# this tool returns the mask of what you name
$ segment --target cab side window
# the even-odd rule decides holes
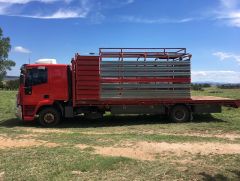
[[[39,85],[40,84],[47,83],[48,77],[47,69],[45,68],[46,69],[42,69],[32,68],[34,69],[29,69],[27,72],[26,85],[27,86]]]

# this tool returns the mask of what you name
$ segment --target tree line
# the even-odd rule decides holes
[[[194,90],[203,91],[204,89],[203,88],[211,87],[211,84],[205,83],[192,83],[191,85],[191,89]]]
[[[0,89],[3,90],[17,90],[19,86],[19,79],[14,80],[2,81],[0,83]]]
[[[15,80],[4,82],[3,83],[3,79],[6,75],[8,70],[9,72],[14,65],[15,67],[15,62],[9,59],[9,53],[11,49],[10,39],[9,37],[5,37],[3,36],[3,32],[0,26],[0,88],[7,88],[4,86],[6,86],[12,89],[17,86],[19,81]]]
[[[214,86],[208,83],[192,83],[191,85],[191,89],[194,90],[200,91],[204,91],[204,88],[207,88],[212,86]],[[213,85],[220,89],[238,89],[240,88],[240,84],[232,84],[228,83],[230,84],[223,84]]]

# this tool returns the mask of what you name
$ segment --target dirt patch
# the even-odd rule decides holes
[[[0,172],[0,181],[3,181],[4,180],[4,176],[5,172]]]
[[[183,136],[190,136],[205,137],[210,137],[219,138],[228,139],[232,141],[234,141],[236,139],[240,138],[240,135],[238,134],[232,134],[228,133],[224,134],[212,134],[196,133],[188,133],[180,134],[176,134],[172,133],[174,134],[165,134],[168,135]]]
[[[234,144],[214,143],[169,143],[163,142],[159,143],[147,142],[139,142],[133,147],[138,148],[144,150],[148,152],[161,153],[173,153],[179,155],[186,153],[195,154],[200,154],[204,155],[213,154],[240,154],[240,144]]]
[[[228,139],[232,141],[234,141],[236,139],[240,139],[240,134],[234,133],[224,133],[220,134],[220,133],[215,134],[203,133],[168,133],[152,131],[153,130],[149,131],[142,132],[142,134],[145,134],[149,135],[154,134],[161,135],[178,136],[189,136],[200,137],[204,137],[219,138]]]
[[[175,160],[171,161],[175,164],[178,163],[182,165],[186,165],[190,164],[192,165],[196,165],[199,163],[195,160],[193,161],[190,156],[187,160],[186,158],[184,159]]]
[[[118,135],[123,133],[119,132],[121,133],[107,132],[100,132],[88,131],[84,132],[86,131],[82,132],[80,132],[78,133],[89,135],[104,135],[117,134]]]
[[[227,139],[233,141],[236,139],[240,139],[240,134],[232,133],[215,134],[203,133],[166,133],[150,131],[140,132],[133,132],[135,131],[131,132],[130,133],[135,134],[133,133],[140,134],[154,134],[163,135],[184,136],[188,136],[207,137],[220,138]],[[26,128],[23,130],[34,133],[74,133],[73,131],[60,129],[56,129],[38,128]],[[88,131],[85,131],[81,132],[77,132],[81,134],[92,135],[106,135],[113,134],[118,135],[128,133],[127,131],[111,132]],[[29,137],[31,137],[30,135]]]
[[[29,132],[36,133],[75,133],[68,130],[59,129],[55,129],[41,128],[24,128],[24,130]]]
[[[234,144],[212,143],[169,143],[163,142],[159,143],[149,142],[140,142],[132,143],[126,142],[119,146],[107,147],[93,146],[91,147],[95,149],[95,153],[98,154],[109,156],[120,156],[127,157],[135,159],[144,160],[155,160],[157,155],[174,155],[181,156],[185,154],[199,154],[203,155],[216,154],[240,154],[240,144]],[[81,145],[76,145],[78,148],[83,149],[88,147],[87,145],[79,144]]]
[[[95,146],[91,146],[92,149],[93,148],[95,149],[95,153],[98,154],[108,156],[121,156],[126,157],[143,160],[154,160],[155,156],[150,154],[146,154],[146,152],[139,150],[137,150],[133,148],[115,147],[105,147]],[[78,148],[83,149],[90,147],[90,146],[89,146],[83,144],[80,144],[76,145]]]
[[[122,148],[104,147],[96,147],[98,148],[93,147],[97,150],[95,152],[98,154],[102,155],[111,156],[118,156],[127,157],[135,159],[144,160],[153,160],[155,159],[155,155],[153,153],[140,150],[129,148]]]
[[[84,173],[81,171],[72,171],[71,173],[74,175],[80,175]]]
[[[17,139],[25,139],[28,138],[26,139],[31,138],[35,138],[39,135],[33,134],[22,134],[18,136],[17,135]]]
[[[13,139],[4,137],[0,137],[0,149],[8,148],[23,147],[41,146],[54,147],[56,147],[60,145],[56,143],[53,143],[45,141],[38,140],[32,139]]]
[[[232,141],[234,141],[236,139],[240,139],[240,134],[232,133],[217,134],[201,133],[161,133],[152,131],[140,132],[129,132],[125,131],[115,132],[102,132],[89,131],[85,132],[80,132],[78,133],[89,135],[106,135],[113,134],[118,135],[127,133],[138,134],[155,134],[159,135],[180,136],[189,136],[204,137],[208,137],[219,138],[228,139]]]

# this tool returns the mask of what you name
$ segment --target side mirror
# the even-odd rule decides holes
[[[26,87],[24,87],[25,95],[31,95],[32,93],[32,87],[30,86]]]

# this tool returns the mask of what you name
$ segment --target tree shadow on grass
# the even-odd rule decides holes
[[[202,172],[198,174],[200,175],[204,178],[201,179],[204,181],[224,181],[233,180],[227,177],[222,174],[219,174],[211,175],[204,172]],[[240,180],[240,171],[238,170],[230,170],[228,171],[234,174],[234,180],[237,179],[235,180]]]
[[[202,180],[205,181],[228,181],[229,179],[225,176],[221,174],[211,175],[204,172],[203,172],[199,174],[203,177]]]
[[[122,116],[106,115],[108,116],[104,116],[102,119],[96,120],[92,120],[86,119],[82,116],[78,116],[74,118],[70,119],[65,119],[60,123],[62,124],[57,125],[56,128],[83,128],[104,127],[125,126],[137,125],[158,124],[189,124],[187,123],[173,123],[169,120],[167,116],[161,115],[133,115],[129,116],[129,115]],[[26,122],[21,121],[17,119],[10,119],[0,122],[0,127],[42,127],[36,121]],[[190,123],[211,122],[224,122],[223,120],[215,118],[209,114],[210,115],[198,115],[194,116],[194,120]]]
[[[13,119],[2,120],[0,123],[0,127],[6,127],[10,128],[17,127],[40,127],[40,126],[36,121],[26,122],[20,120],[16,118],[11,118]]]
[[[227,122],[225,121],[224,120],[213,117],[211,114],[195,114],[194,116],[193,114],[193,118],[192,122],[199,123],[204,122],[208,123],[209,122]]]

